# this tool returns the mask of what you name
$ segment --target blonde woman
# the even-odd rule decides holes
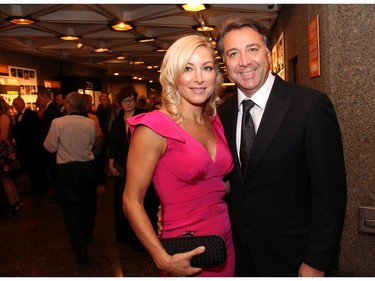
[[[124,209],[137,236],[151,255],[162,275],[179,276],[217,277],[234,276],[234,254],[228,210],[224,199],[225,193],[224,176],[232,170],[233,162],[223,131],[221,122],[216,114],[215,104],[222,80],[212,45],[205,37],[195,35],[180,38],[168,50],[162,64],[160,82],[163,88],[162,95],[162,108],[149,113],[138,115],[128,120],[133,133],[128,155],[127,170],[127,179],[123,199]],[[164,223],[161,238],[179,237],[187,231],[191,231],[200,236],[207,235],[220,235],[225,239],[228,255],[226,262],[220,266],[209,268],[195,268],[190,265],[191,258],[204,252],[204,247],[199,247],[187,253],[169,255],[164,249],[155,233],[144,209],[144,197],[152,180],[160,200]]]
[[[9,201],[10,206],[6,214],[7,217],[12,217],[18,214],[23,206],[23,204],[18,195],[16,185],[10,174],[9,165],[5,164],[0,166],[0,182],[4,189]],[[13,141],[11,134],[12,120],[9,111],[10,107],[3,97],[0,97],[0,142]],[[1,145],[0,148],[5,148],[5,146]],[[3,151],[0,151],[0,154],[3,155]]]

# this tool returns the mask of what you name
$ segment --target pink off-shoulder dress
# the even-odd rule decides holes
[[[132,133],[138,125],[146,126],[158,134],[166,138],[167,149],[160,159],[153,177],[154,186],[161,203],[163,214],[163,229],[162,238],[179,237],[186,231],[193,231],[196,236],[217,234],[223,237],[226,242],[228,258],[224,264],[216,267],[206,268],[197,276],[224,277],[234,276],[234,267],[235,259],[227,205],[224,200],[225,192],[223,177],[231,171],[233,167],[232,157],[225,138],[221,121],[217,115],[212,124],[216,140],[216,154],[215,159],[211,158],[207,150],[167,115],[156,110],[149,113],[138,115],[128,119]]]

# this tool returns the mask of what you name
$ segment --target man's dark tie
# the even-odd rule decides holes
[[[241,133],[240,156],[241,165],[244,177],[246,174],[251,151],[255,137],[255,129],[253,121],[250,112],[251,109],[255,104],[251,99],[242,101],[243,107],[242,126]]]

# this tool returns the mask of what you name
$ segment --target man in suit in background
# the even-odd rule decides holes
[[[15,119],[15,122],[12,133],[17,145],[17,152],[20,158],[22,168],[26,170],[30,183],[30,195],[40,195],[48,192],[48,177],[46,164],[42,156],[44,152],[43,144],[41,136],[41,127],[39,118],[36,112],[28,108],[26,108],[24,100],[19,96],[13,100],[13,105],[17,112]]]
[[[63,115],[52,100],[51,94],[48,90],[45,90],[37,93],[38,96],[36,103],[42,113],[40,119],[41,117],[41,135],[42,141],[43,143],[49,131],[51,124],[54,119],[62,116]],[[57,170],[56,161],[56,153],[51,153],[44,149],[44,155],[48,170],[49,174],[50,188],[51,188],[50,193],[51,200],[54,201],[54,189],[56,185],[56,174]]]
[[[58,94],[54,95],[54,101],[55,105],[60,111],[61,112],[64,114],[64,98],[62,94],[63,93],[56,93]]]
[[[270,72],[272,46],[269,31],[257,22],[244,18],[229,19],[222,24],[217,40],[217,47],[224,60],[229,76],[237,85],[237,94],[229,98],[218,110],[234,160],[235,167],[230,176],[230,212],[236,256],[236,272],[238,276],[324,276],[324,273],[337,269],[341,237],[346,207],[346,177],[340,129],[333,106],[327,95],[318,91],[286,82]],[[249,160],[240,163],[241,124],[243,108],[242,101],[250,98],[255,104],[250,111],[255,127],[256,133]],[[247,171],[243,173],[242,166],[248,166]]]

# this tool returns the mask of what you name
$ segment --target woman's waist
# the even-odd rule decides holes
[[[223,229],[230,228],[228,211],[226,203],[222,202],[209,206],[206,208],[197,208],[193,211],[188,211],[183,209],[163,208],[163,237],[176,237],[182,235],[186,231],[193,231],[197,235],[219,234]]]

